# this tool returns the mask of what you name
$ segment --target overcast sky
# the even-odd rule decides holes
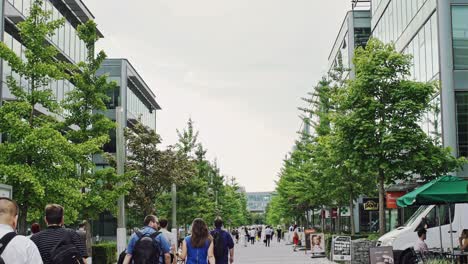
[[[301,100],[326,70],[328,55],[347,10],[352,6],[349,0],[134,0],[83,0],[95,16],[100,29],[106,37],[99,44],[111,58],[128,58],[153,90],[163,110],[158,112],[157,129],[167,146],[177,141],[176,128],[182,129],[190,117],[194,120],[196,128],[200,131],[200,140],[208,151],[208,157],[212,160],[216,158],[223,174],[234,177],[249,191],[273,191],[284,156],[291,150],[301,123],[297,107],[303,104]]]

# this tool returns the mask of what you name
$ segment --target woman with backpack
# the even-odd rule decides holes
[[[208,264],[209,259],[209,264],[215,264],[214,249],[213,240],[208,231],[207,225],[202,219],[198,218],[193,221],[191,231],[191,235],[185,238],[182,244],[182,252],[176,255],[180,258],[184,260],[186,264]]]

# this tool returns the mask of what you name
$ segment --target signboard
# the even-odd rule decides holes
[[[399,198],[405,195],[407,193],[405,192],[387,192],[386,195],[386,207],[389,209],[397,209],[398,207],[396,202],[398,198]]]
[[[379,209],[379,203],[378,199],[374,198],[364,198],[363,201],[363,207],[364,211],[378,211]]]
[[[333,261],[351,261],[351,237],[349,236],[333,236],[332,245],[332,257]]]
[[[4,197],[12,199],[13,192],[12,187],[12,186],[1,184],[0,185],[0,197]]]
[[[346,217],[350,217],[351,215],[351,213],[349,207],[342,207],[341,206],[340,211],[341,216]]]
[[[305,240],[306,250],[310,250],[311,248],[311,243],[310,238],[311,234],[315,233],[317,231],[314,229],[305,229],[304,232],[305,236]]]
[[[312,257],[325,257],[325,238],[323,233],[315,233],[310,235],[310,239],[311,251]]]
[[[393,251],[393,247],[378,247],[374,248],[370,248],[370,256],[371,264],[393,264],[394,262]]]
[[[331,211],[331,218],[336,219],[337,217],[338,211],[337,213],[337,208],[332,208]]]

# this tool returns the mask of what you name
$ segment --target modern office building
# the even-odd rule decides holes
[[[77,27],[94,17],[81,0],[44,0],[44,8],[52,13],[52,19],[55,20],[64,18],[65,22],[63,26],[56,31],[54,36],[49,38],[48,44],[55,46],[60,51],[56,59],[75,64],[86,59],[88,51],[83,41],[79,39],[77,32]],[[24,20],[29,13],[32,1],[30,0],[2,0],[3,4],[0,6],[2,18],[0,21],[0,25],[2,41],[14,51],[20,58],[25,58],[24,50],[18,32],[17,24]],[[0,99],[5,100],[14,100],[6,84],[6,77],[11,75],[19,81],[23,87],[28,85],[27,80],[20,80],[20,77],[14,73],[6,62],[2,62],[2,69],[0,95]],[[60,80],[51,83],[50,87],[54,93],[57,101],[62,101],[67,92],[73,89],[74,85],[68,81]]]
[[[265,213],[267,205],[270,203],[273,194],[270,192],[248,192],[246,193],[247,197],[247,207],[249,212],[258,213]]]
[[[440,93],[432,100],[436,110],[427,114],[421,125],[428,134],[436,138],[440,138],[442,144],[446,147],[450,147],[454,156],[468,156],[468,38],[468,0],[372,0],[372,32],[373,36],[387,43],[394,42],[397,50],[413,56],[412,78],[421,81],[430,81],[435,80],[440,81]],[[458,176],[467,177],[468,171],[466,167]]]
[[[139,119],[146,126],[156,131],[156,111],[161,109],[156,100],[156,96],[152,90],[138,73],[131,63],[125,59],[106,59],[98,73],[99,75],[104,74],[109,75],[109,80],[117,82],[117,88],[109,94],[110,98],[107,108],[106,115],[116,122],[118,116],[117,112],[119,108],[121,112],[121,118],[125,120],[123,128],[132,127]],[[111,142],[105,146],[105,151],[109,153],[116,153],[119,147],[116,132],[111,135]],[[94,162],[99,166],[107,166],[107,162],[97,157]]]

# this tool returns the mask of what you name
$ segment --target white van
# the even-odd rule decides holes
[[[427,227],[427,237],[426,242],[429,248],[440,248],[440,234],[438,222],[437,206],[431,205],[429,206],[421,206],[405,224],[405,225],[397,228],[380,237],[378,241],[378,246],[392,246],[394,250],[395,260],[399,263],[410,263],[411,249],[418,240],[417,230],[423,227]],[[463,229],[468,229],[468,203],[460,204],[451,205],[453,242],[454,247],[458,246],[458,239]],[[442,246],[445,251],[451,247],[450,239],[449,210],[448,205],[440,205],[440,216],[442,235]]]

